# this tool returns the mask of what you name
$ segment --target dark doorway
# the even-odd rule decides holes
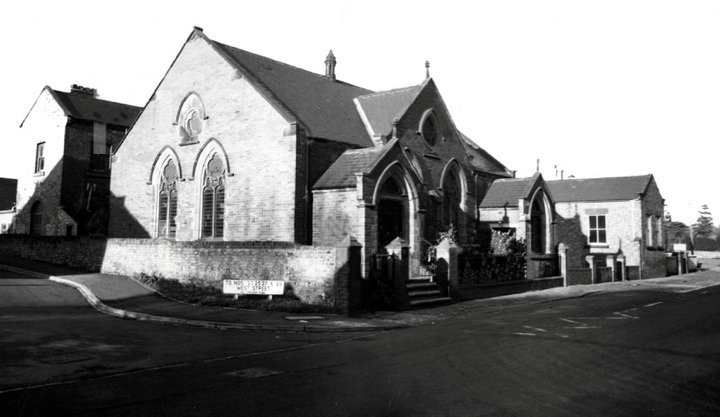
[[[398,237],[408,240],[408,229],[407,225],[408,219],[407,215],[408,205],[407,195],[395,179],[389,178],[383,185],[379,191],[377,208],[378,218],[378,248],[383,248],[388,244]]]

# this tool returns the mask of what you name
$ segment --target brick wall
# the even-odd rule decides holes
[[[159,239],[99,239],[78,237],[72,238],[48,237],[39,238],[19,235],[1,235],[0,240],[0,255],[16,256],[70,266],[87,270],[120,275],[137,275],[143,273],[183,281],[201,281],[218,287],[222,286],[222,279],[264,279],[283,280],[291,287],[295,295],[305,302],[314,303],[330,302],[343,309],[349,298],[354,300],[352,294],[348,296],[348,255],[341,252],[348,248],[324,246],[308,246],[278,242],[177,242]],[[345,299],[336,303],[334,298],[338,294]],[[336,281],[341,283],[344,288],[335,289]]]
[[[200,236],[200,206],[204,167],[196,162],[204,144],[214,138],[226,152],[232,176],[226,176],[224,240],[306,241],[305,233],[296,233],[296,210],[305,198],[296,181],[296,165],[303,160],[305,151],[299,148],[295,126],[286,121],[261,94],[202,39],[194,38],[187,42],[171,68],[115,155],[112,168],[110,218],[110,237],[156,236],[157,182],[149,184],[154,160],[167,145],[176,153],[182,177],[178,185],[177,239],[192,240]],[[203,102],[207,119],[202,121],[202,130],[196,143],[182,145],[176,118],[183,100],[191,92],[197,93]]]

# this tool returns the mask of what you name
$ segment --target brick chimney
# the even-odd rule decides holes
[[[325,68],[325,77],[329,78],[334,81],[336,78],[335,73],[336,59],[331,49],[329,53],[326,58],[325,63],[326,67]]]
[[[98,96],[96,88],[85,87],[78,84],[72,84],[70,93],[76,95],[94,98]]]

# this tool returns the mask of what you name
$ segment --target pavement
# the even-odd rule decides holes
[[[76,288],[92,307],[105,314],[127,319],[227,330],[289,332],[370,332],[392,330],[432,323],[472,312],[490,313],[511,305],[548,302],[562,299],[582,297],[601,292],[637,290],[673,292],[689,292],[720,284],[720,260],[706,260],[707,269],[686,275],[644,280],[564,287],[484,299],[466,301],[429,309],[400,312],[377,312],[353,318],[332,314],[301,314],[191,305],[168,299],[130,277],[89,272],[64,266],[16,257],[0,256],[0,269],[11,271],[35,278],[46,279]]]

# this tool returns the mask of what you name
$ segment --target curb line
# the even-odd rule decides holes
[[[261,332],[265,331],[280,332],[335,333],[364,332],[370,332],[396,330],[411,327],[403,324],[367,327],[337,327],[313,326],[269,325],[236,323],[218,322],[168,317],[130,311],[111,307],[102,302],[88,287],[80,283],[67,279],[47,274],[6,265],[0,263],[0,269],[6,270],[35,278],[44,279],[75,288],[86,300],[91,306],[101,313],[120,318],[169,324],[190,326],[213,329]]]

